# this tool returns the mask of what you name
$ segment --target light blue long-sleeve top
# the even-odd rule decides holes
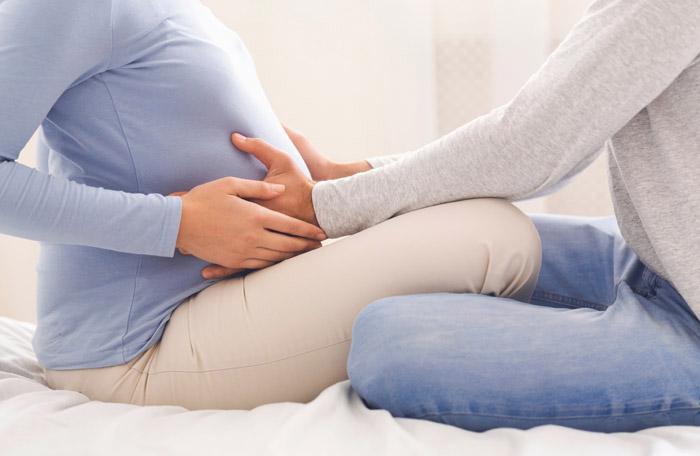
[[[263,138],[289,153],[305,171],[303,161],[280,125],[260,85],[251,59],[241,40],[196,0],[0,0],[0,232],[43,242],[39,264],[38,325],[33,345],[44,368],[71,369],[109,366],[126,363],[158,341],[173,310],[188,297],[213,283],[200,277],[204,262],[174,252],[182,208],[180,198],[162,196],[226,176],[260,180],[266,173],[262,163],[234,149],[228,140],[232,131]],[[30,169],[14,161],[39,125],[48,151],[39,170]]]

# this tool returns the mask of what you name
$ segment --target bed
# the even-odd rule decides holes
[[[700,428],[686,427],[657,428],[634,434],[595,434],[553,426],[545,426],[526,431],[503,429],[482,433],[474,433],[431,422],[393,418],[384,411],[368,410],[346,381],[330,387],[310,404],[283,403],[267,405],[251,411],[190,411],[173,406],[144,407],[96,402],[74,392],[52,390],[47,387],[31,347],[32,325],[0,316],[0,455],[157,455],[230,454],[253,455],[462,455],[700,455]]]

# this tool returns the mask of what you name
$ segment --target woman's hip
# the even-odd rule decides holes
[[[270,402],[311,400],[326,387],[347,378],[346,365],[354,319],[365,306],[376,300],[390,296],[438,292],[485,293],[527,300],[536,282],[540,258],[537,233],[528,218],[508,203],[498,200],[471,200],[433,207],[400,216],[355,235],[266,269],[217,283],[184,302],[173,313],[160,342],[127,364],[110,368],[50,373],[55,386],[78,390],[95,399],[142,404],[173,404],[193,409],[210,408],[250,408]]]

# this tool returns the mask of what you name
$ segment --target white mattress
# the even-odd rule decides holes
[[[30,343],[33,326],[0,317],[0,455],[138,455],[142,454],[195,455],[204,454],[279,455],[462,455],[466,454],[483,455],[700,455],[700,428],[688,427],[657,428],[634,434],[596,434],[549,426],[523,431],[502,428],[482,434],[424,421],[392,418],[387,412],[368,410],[346,382],[333,385],[309,405],[288,403],[267,405],[251,411],[190,411],[177,407],[143,407],[90,401],[83,395],[67,391],[52,391],[45,386]]]

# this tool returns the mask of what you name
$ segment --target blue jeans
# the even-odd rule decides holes
[[[601,432],[634,431],[654,426],[700,424],[700,322],[671,284],[644,266],[620,236],[614,218],[598,219],[546,216],[534,216],[534,221],[543,243],[543,264],[536,291],[529,303],[489,296],[462,294],[430,294],[382,299],[365,308],[355,322],[348,371],[353,387],[370,407],[386,409],[395,416],[426,419],[476,431],[502,427],[527,429],[547,423]]]

